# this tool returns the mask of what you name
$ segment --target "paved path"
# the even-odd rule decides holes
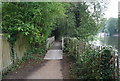
[[[60,48],[60,42],[54,42],[53,47],[51,50],[48,50],[47,54],[46,54],[44,59],[47,60],[48,60],[42,68],[40,68],[36,71],[29,75],[26,79],[63,79],[62,73],[61,69],[62,70],[61,64],[61,60],[59,60],[63,58],[62,54],[63,54],[62,50]]]
[[[47,60],[56,60],[63,59],[63,51],[59,48],[61,48],[61,43],[59,42],[54,42],[53,46],[51,50],[47,50],[49,51],[47,52],[44,59]]]
[[[55,60],[59,59],[63,59],[62,53],[63,54],[62,50],[57,50],[59,49],[55,50],[48,50],[48,51],[44,59],[46,60],[50,60],[57,59]]]
[[[60,60],[64,57],[63,56],[62,57],[63,53],[61,49],[60,50],[61,45],[60,47],[61,43],[59,42],[54,42],[53,47],[50,51],[49,49],[44,58],[44,62],[42,63],[38,63],[38,64],[34,66],[24,67],[24,68],[20,70],[16,70],[15,72],[8,73],[8,75],[6,75],[4,79],[61,79],[61,80],[63,79],[62,68],[62,60]]]
[[[45,65],[41,68],[40,68],[36,71],[31,74],[27,77],[25,78],[28,79],[63,79],[61,68],[61,61],[59,60],[49,60],[51,61],[47,61]]]

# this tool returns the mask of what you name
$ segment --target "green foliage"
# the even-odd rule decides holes
[[[45,53],[43,49],[42,52],[40,48],[36,48],[32,50],[29,50],[29,51],[25,53],[25,55],[22,59],[22,61],[31,60],[39,60],[39,61],[43,60],[42,56],[43,57]],[[42,57],[37,57],[33,55],[38,55],[39,56],[40,55]]]
[[[55,25],[56,29],[55,27],[56,31],[55,35],[58,37],[67,36],[73,36],[73,35],[75,31],[74,32],[75,28],[75,18],[74,13],[72,13],[67,10],[67,15],[66,13],[67,16],[61,18],[60,16],[57,17]],[[71,8],[70,6],[69,8]]]
[[[120,36],[120,15],[118,18],[118,33]]]
[[[112,63],[109,63],[110,59],[111,59],[111,55],[110,53],[106,53],[106,56],[105,53],[104,55],[105,51],[110,51],[105,49],[104,50],[100,50],[100,51],[104,51],[101,55],[100,52],[96,52],[96,51],[90,48],[86,48],[88,49],[85,49],[84,53],[80,54],[79,58],[76,62],[76,63],[73,64],[72,68],[72,72],[74,76],[75,77],[79,79],[113,79],[114,70],[113,66],[114,67]],[[78,75],[75,75],[76,74]]]
[[[72,72],[74,76],[73,77],[80,79],[98,79],[95,77],[99,77],[99,74],[96,67],[97,67],[98,63],[97,65],[97,61],[99,63],[96,59],[95,56],[95,52],[96,54],[95,50],[92,50],[87,48],[82,55],[81,53],[79,57],[80,58],[76,61],[77,62],[72,65]],[[78,75],[75,75],[76,74]]]
[[[103,32],[107,33],[108,31],[106,29],[106,23],[107,19],[106,18],[102,18],[104,19],[101,19],[101,28],[100,26],[99,32]]]
[[[91,6],[84,2],[80,2],[82,3],[68,3],[69,5],[70,6],[66,7],[67,12],[66,13],[67,16],[61,18],[59,15],[57,18],[57,20],[55,25],[57,33],[56,36],[59,37],[65,36],[76,37],[79,39],[88,39],[89,36],[91,36],[95,35],[100,27],[99,23],[100,21],[100,19],[98,23],[97,21],[96,23],[98,16],[93,15],[94,13],[98,13],[97,12],[91,13],[89,9]]]
[[[3,33],[7,33],[8,34],[7,36],[11,42],[15,42],[17,39],[18,34],[22,34],[28,38],[28,42],[31,43],[35,44],[36,42],[39,43],[44,42],[48,36],[49,36],[52,29],[51,25],[52,26],[54,22],[55,17],[56,19],[57,14],[64,15],[64,5],[60,3],[33,3],[35,2],[29,3],[16,2],[14,3],[3,3],[3,11],[2,15],[3,14],[2,18],[3,20],[2,25],[3,23]]]
[[[76,61],[78,56],[78,50],[77,52],[78,49],[77,48],[78,40],[76,39],[65,38],[64,40],[65,44],[64,45],[65,47],[63,51],[69,54],[66,55],[70,58],[71,61]]]
[[[36,47],[41,49],[42,50],[38,52],[42,52],[45,51],[46,39],[50,36],[51,32],[53,29],[52,27],[58,14],[61,16],[65,16],[65,11],[64,7],[67,5],[60,3],[51,3],[47,2],[42,3],[28,2],[14,2],[12,3],[8,2],[4,2],[2,6],[2,31],[6,36],[11,45],[12,54],[13,59],[15,59],[14,50],[15,42],[18,40],[19,36],[19,35],[23,35],[26,39],[26,40],[30,47],[32,47],[31,49]]]
[[[109,34],[112,35],[117,33],[118,31],[118,18],[109,18],[109,19],[106,23],[106,29],[107,29]]]
[[[89,5],[86,4],[88,3],[77,3],[73,4],[74,6],[73,13],[75,14],[76,22],[75,20],[76,25],[75,32],[74,36],[78,38],[79,39],[88,39],[88,37],[96,34],[99,27],[98,23],[96,23],[96,20],[92,14],[91,16],[91,12],[89,10]]]
[[[80,49],[78,49],[79,45],[79,43],[78,42],[74,42],[75,39],[65,38],[65,47],[64,52],[65,50],[69,58],[73,60],[70,61],[72,61],[71,66],[71,73],[73,78],[78,79],[112,79],[116,78],[114,76],[114,62],[110,61],[112,58],[113,57],[112,54],[114,52],[112,48],[107,47],[103,47],[100,49],[101,48],[94,49],[91,47],[92,46],[88,44],[88,46],[87,44],[83,50],[81,45],[81,49],[84,51],[79,52]]]
[[[28,60],[42,61],[43,59],[44,53],[45,55],[45,50],[42,48],[32,48],[32,51],[31,49],[26,52],[22,59],[23,60],[17,59],[17,62],[9,68],[8,69],[7,73],[10,72],[11,72],[18,68]]]

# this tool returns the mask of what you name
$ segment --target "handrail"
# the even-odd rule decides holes
[[[51,37],[49,37],[46,41],[46,50],[48,50],[52,45],[55,40],[55,36]]]

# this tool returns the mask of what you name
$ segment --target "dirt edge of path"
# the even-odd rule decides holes
[[[25,79],[23,78],[27,77],[27,73],[32,72],[38,69],[38,68],[42,68],[48,61],[49,60],[36,61],[38,60],[27,60],[26,62],[20,65],[20,68],[17,68],[13,71],[8,73],[3,79]],[[69,68],[70,64],[68,57],[64,54],[66,53],[63,54],[63,59],[60,60],[61,62],[60,61],[61,65],[61,69],[63,77],[63,79],[71,79],[70,76],[69,71],[70,73],[70,66]],[[36,69],[33,69],[34,68]]]
[[[65,54],[64,52],[63,54],[63,58],[61,62],[62,69],[63,79],[72,79],[70,76],[70,63],[68,58]]]
[[[27,74],[25,74],[33,71],[39,68],[44,66],[47,61],[48,60],[37,60],[29,59],[27,60],[23,63],[19,65],[20,66],[16,68],[12,71],[8,72],[3,75],[3,79],[24,79],[25,76],[26,78]],[[35,68],[34,70],[32,69]],[[36,55],[36,57],[37,57],[37,56]],[[42,58],[43,58],[43,57],[42,56]]]

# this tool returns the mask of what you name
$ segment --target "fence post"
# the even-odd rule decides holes
[[[116,63],[116,59],[114,59],[113,66],[115,67],[113,67],[115,70],[113,74],[113,78],[116,79],[116,70],[117,72]],[[113,57],[115,57],[115,51],[113,54]]]
[[[119,56],[117,56],[117,78],[119,81]]]
[[[0,81],[2,80],[2,34],[0,34]]]
[[[64,50],[64,37],[62,37],[62,50]]]

